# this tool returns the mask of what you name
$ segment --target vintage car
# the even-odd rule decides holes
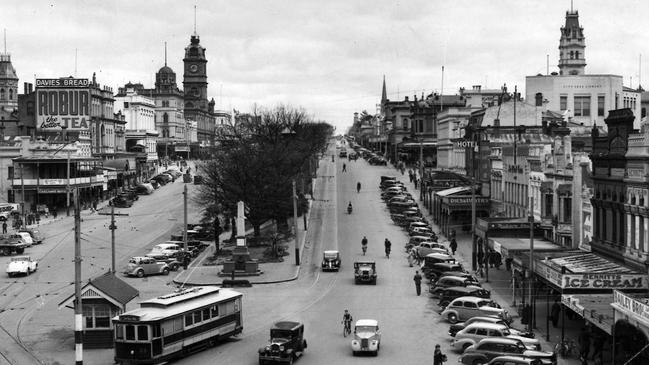
[[[430,287],[429,292],[432,296],[437,297],[441,295],[445,289],[452,287],[466,287],[470,289],[480,289],[481,287],[480,283],[470,278],[461,277],[453,276],[443,276],[433,284]],[[468,294],[464,296],[469,296]]]
[[[351,342],[352,352],[354,356],[358,355],[360,353],[367,352],[375,356],[377,355],[380,348],[381,334],[377,320],[369,319],[361,319],[356,321],[354,329],[354,337]]]
[[[478,316],[487,316],[500,318],[511,324],[512,319],[506,310],[502,309],[498,304],[489,299],[477,297],[466,296],[464,297],[460,297],[451,302],[441,313],[441,316],[445,318],[452,324]]]
[[[162,243],[154,246],[148,254],[146,254],[147,257],[160,258],[169,258],[174,257],[178,252],[182,250],[178,244],[174,243]]]
[[[362,261],[358,262],[354,262],[354,268],[355,282],[356,284],[363,283],[370,283],[376,285],[377,279],[376,266],[375,262],[371,261]]]
[[[529,358],[534,358],[540,360],[543,365],[557,365],[557,358],[555,353],[544,351],[529,350],[521,340],[499,337],[493,338],[486,338],[481,340],[475,345],[470,346],[465,350],[463,355],[458,359],[461,364],[466,364],[470,365],[479,364],[486,364],[493,359],[502,356],[519,356]]]
[[[541,350],[541,345],[539,340],[535,338],[523,337],[511,333],[508,325],[504,324],[481,322],[474,322],[458,332],[457,333],[451,344],[452,347],[462,352],[470,346],[476,344],[481,340],[488,337],[503,337],[521,340],[529,350]]]
[[[7,256],[11,255],[12,252],[14,252],[20,255],[20,254],[24,253],[25,249],[30,246],[29,244],[24,241],[20,235],[14,234],[4,234],[0,236],[0,254]]]
[[[34,243],[34,241],[31,235],[27,232],[21,231],[19,231],[15,234],[21,237],[22,241],[25,242],[28,246],[28,247],[32,246]]]
[[[302,323],[290,321],[281,321],[274,324],[270,330],[270,338],[269,343],[265,347],[259,348],[258,352],[259,356],[259,364],[262,365],[279,362],[291,364],[299,357],[303,355],[308,343],[304,338],[304,326]]]
[[[519,356],[499,356],[492,359],[487,365],[541,365],[544,363],[540,359],[534,358],[530,358]]]
[[[6,271],[9,277],[19,274],[28,275],[36,271],[38,267],[38,263],[29,256],[18,256],[12,258],[10,262],[8,263]]]
[[[322,270],[325,271],[330,270],[337,271],[340,269],[341,263],[340,255],[339,251],[335,250],[328,250],[323,252],[323,258],[321,266]]]
[[[171,270],[170,265],[165,262],[159,261],[151,257],[132,257],[129,261],[127,266],[124,271],[124,275],[131,276],[143,277],[148,275],[152,275],[159,274],[168,275]]]
[[[534,332],[514,328],[510,326],[507,322],[500,318],[494,317],[472,317],[466,321],[450,325],[449,330],[449,335],[454,338],[458,332],[473,323],[479,322],[483,322],[501,324],[507,325],[509,329],[510,333],[520,336],[534,338],[535,336]]]
[[[489,299],[491,294],[489,290],[482,288],[478,286],[451,286],[443,289],[439,296],[440,300],[438,304],[441,308],[445,308],[452,301],[457,298],[465,296],[471,296],[484,298]]]
[[[19,230],[20,233],[24,232],[28,233],[31,237],[33,242],[33,244],[39,244],[43,243],[44,238],[41,232],[37,229],[29,229],[23,228]]]
[[[133,200],[131,200],[122,195],[119,195],[109,201],[109,205],[120,208],[128,208],[132,206],[133,204]]]
[[[423,261],[421,265],[421,271],[425,272],[429,271],[434,264],[439,263],[457,263],[454,257],[450,255],[446,254],[435,253],[431,253],[423,256]]]
[[[421,258],[425,258],[427,255],[436,253],[439,254],[448,255],[448,251],[447,251],[446,247],[441,244],[434,242],[421,242],[420,244],[412,248],[415,252],[415,255]]]
[[[461,264],[457,263],[448,263],[437,263],[430,265],[426,272],[424,271],[425,276],[433,282],[437,280],[442,276],[444,276],[448,272],[454,272],[456,273],[461,272],[465,273],[465,271]]]

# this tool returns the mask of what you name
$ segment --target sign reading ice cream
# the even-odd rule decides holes
[[[89,128],[90,116],[90,85],[88,79],[65,78],[58,79],[36,79],[36,111],[37,109],[36,121],[37,129],[42,130],[61,130],[63,127],[69,130],[86,130]]]

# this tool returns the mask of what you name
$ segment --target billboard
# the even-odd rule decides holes
[[[69,130],[88,130],[90,121],[90,107],[91,99],[89,79],[63,78],[59,79],[36,79],[36,126],[38,130],[45,131],[57,131],[65,127]]]

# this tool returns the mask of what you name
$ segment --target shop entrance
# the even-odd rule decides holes
[[[649,344],[647,337],[644,332],[637,327],[624,320],[620,320],[615,323],[614,327],[615,345],[616,343],[615,352],[616,364],[642,365],[649,364],[649,349],[647,345]]]

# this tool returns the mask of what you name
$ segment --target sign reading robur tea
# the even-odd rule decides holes
[[[36,79],[36,125],[38,130],[60,130],[63,126],[69,130],[88,130],[90,119],[90,104],[91,100],[89,79],[62,78],[58,79]]]

